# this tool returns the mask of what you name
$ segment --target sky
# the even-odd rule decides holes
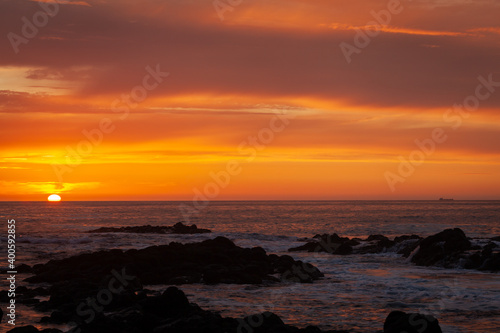
[[[192,200],[194,204],[214,200],[399,200],[451,198],[460,199],[500,199],[500,2],[495,0],[180,0],[59,0],[0,0],[0,200],[45,200],[49,194],[57,193],[65,200]]]

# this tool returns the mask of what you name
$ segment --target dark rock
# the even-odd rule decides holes
[[[170,287],[162,294],[162,298],[165,299],[165,306],[174,309],[183,309],[189,307],[189,302],[186,296],[183,291],[175,287]]]
[[[418,240],[423,239],[423,238],[417,235],[401,235],[403,236],[398,236],[394,238],[394,242],[398,243],[409,240]]]
[[[321,247],[320,243],[316,242],[309,242],[305,244],[304,245],[288,249],[289,252],[308,251],[306,252],[324,252],[323,248]]]
[[[418,251],[411,260],[413,262],[420,266],[440,265],[446,267],[452,266],[458,262],[460,255],[465,251],[470,249],[471,245],[464,232],[458,228],[453,229],[447,229],[439,233],[426,238],[420,242],[420,247]]]
[[[491,240],[500,242],[500,236],[495,237],[491,238]]]
[[[16,288],[16,292],[22,294],[27,292],[30,290],[25,286],[19,286],[17,287]]]
[[[353,253],[353,249],[352,246],[351,246],[346,243],[342,243],[335,251],[334,253],[336,254],[343,255],[348,255]]]
[[[492,254],[493,250],[494,249],[498,247],[497,244],[493,243],[494,242],[490,242],[483,247],[482,255],[484,256],[488,256]]]
[[[119,228],[111,227],[103,227],[93,230],[87,231],[90,233],[111,233],[115,232],[132,233],[141,233],[170,234],[191,234],[210,233],[211,231],[207,229],[202,229],[193,224],[192,226],[185,225],[181,222],[177,222],[174,226],[153,226],[149,225],[141,226],[137,226],[117,227]]]
[[[486,259],[485,260],[479,269],[479,270],[486,271],[496,272],[500,271],[500,253],[495,253],[490,257]]]
[[[75,331],[83,333],[161,333],[165,332],[172,333],[233,333],[242,332],[265,333],[323,333],[319,328],[312,326],[302,329],[287,325],[275,314],[268,312],[246,317],[242,319],[224,318],[218,314],[201,309],[195,304],[190,303],[183,292],[175,287],[170,287],[160,296],[150,296],[139,302],[123,303],[121,307],[112,312],[102,313],[98,315],[91,321],[87,323],[80,323]],[[346,331],[328,331],[332,333],[338,333]]]
[[[10,297],[8,295],[8,290],[0,290],[0,302],[3,303],[8,303],[10,301]]]
[[[272,275],[281,276],[284,281],[309,283],[323,276],[317,268],[309,264],[298,261],[289,256],[267,255],[264,249],[257,247],[251,249],[238,247],[224,236],[202,242],[183,244],[173,242],[168,245],[150,247],[138,250],[111,250],[79,255],[60,260],[52,260],[45,264],[35,266],[35,275],[25,280],[29,282],[47,282],[53,284],[49,291],[50,297],[49,302],[40,302],[37,309],[46,311],[64,304],[76,304],[89,297],[95,297],[100,290],[108,290],[110,285],[123,291],[134,292],[142,289],[142,284],[173,284],[198,283],[215,284],[219,283],[242,284],[260,284],[264,282],[275,282],[279,279]],[[113,294],[113,302],[121,296]]]
[[[339,254],[345,254],[347,247],[344,247],[340,252],[342,253],[335,253],[341,245],[349,241],[349,246],[354,246],[359,243],[356,241],[352,241],[346,237],[340,237],[335,233],[331,235],[327,234],[320,235],[318,234],[312,238],[319,240],[317,241],[309,242],[304,245],[297,247],[288,249],[289,252],[301,251],[316,252],[325,252]]]
[[[27,326],[19,327],[17,327],[8,331],[7,333],[33,333],[37,332],[46,333],[62,333],[62,331],[57,329],[51,328],[40,331],[38,329],[31,325]]]
[[[309,242],[301,246],[288,249],[289,252],[301,251],[316,252],[327,252],[332,254],[341,255],[355,254],[378,253],[383,252],[395,245],[395,242],[382,235],[371,235],[364,241],[358,238],[349,239],[348,237],[341,237],[336,234],[329,235],[329,234],[318,235],[318,234],[313,237],[319,241]],[[358,247],[355,250],[354,247]]]
[[[252,331],[255,333],[260,333],[276,331],[285,326],[284,322],[282,321],[280,317],[273,313],[269,312],[265,312],[257,315],[248,316],[243,319],[247,327],[253,327]]]
[[[336,233],[332,234],[324,234],[320,235],[318,234],[313,237],[313,238],[318,239],[323,242],[328,244],[329,243],[342,243],[349,240],[349,238],[347,237],[341,237],[337,234]]]
[[[28,265],[24,264],[22,264],[18,266],[17,265],[16,270],[17,272],[22,274],[25,273],[31,273],[33,272],[32,268]]]
[[[361,240],[356,239],[352,238],[354,239],[350,239],[350,240],[345,242],[345,244],[350,245],[352,247],[356,246],[361,244]]]
[[[427,316],[415,313],[407,313],[399,311],[392,311],[387,317],[384,324],[384,333],[399,333],[403,332],[410,333],[443,333],[440,327],[437,319],[431,316]]]
[[[409,238],[401,240],[396,240],[399,237],[396,237],[395,239],[396,245],[397,243],[400,248],[397,253],[403,255],[403,257],[408,258],[417,248],[420,244],[422,238],[418,237],[419,238]]]
[[[18,327],[17,327],[10,330],[6,333],[38,333],[39,331],[38,329],[31,325],[26,326]]]
[[[291,282],[310,283],[324,276],[316,267],[308,263],[305,263],[301,261],[295,261],[292,263],[289,261],[284,265],[279,262],[277,270],[280,274],[280,280],[283,282]],[[284,257],[288,257],[290,256],[282,256]],[[294,259],[290,257],[292,261]]]
[[[376,236],[371,236],[367,238],[370,239],[370,244],[359,248],[358,253],[362,254],[366,254],[370,253],[372,254],[385,252],[387,248],[388,249],[395,245],[395,242],[388,239],[387,237],[379,235],[374,235]]]
[[[365,240],[369,241],[373,241],[375,240],[378,241],[389,240],[388,238],[382,235],[371,235]]]
[[[464,265],[464,268],[469,269],[478,269],[482,264],[484,260],[481,254],[476,252],[469,257]]]

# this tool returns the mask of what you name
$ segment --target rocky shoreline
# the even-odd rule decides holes
[[[259,247],[249,248],[241,248],[225,237],[218,237],[202,242],[182,244],[172,241],[169,245],[153,246],[140,250],[133,249],[125,251],[115,249],[87,254],[83,254],[59,260],[51,260],[45,264],[33,265],[34,276],[27,279],[28,282],[37,283],[43,282],[58,283],[83,280],[89,283],[97,283],[110,274],[112,270],[119,271],[126,270],[127,274],[133,275],[144,284],[155,285],[159,284],[178,285],[195,283],[214,284],[220,283],[239,284],[257,284],[278,282],[283,280],[300,282],[304,283],[312,281],[324,276],[317,268],[310,264],[295,260],[289,256],[268,255],[265,250]]]
[[[406,258],[409,258],[411,262],[419,266],[435,266],[447,268],[457,268],[474,269],[485,271],[496,272],[500,271],[500,236],[488,239],[475,240],[475,245],[472,239],[468,238],[462,230],[454,227],[424,238],[417,235],[405,235],[396,237],[392,240],[382,235],[371,235],[365,239],[342,237],[336,234],[329,234],[315,235],[312,240],[307,240],[306,244],[298,247],[290,248],[289,252],[305,251],[310,252],[326,252],[335,255],[368,254],[391,252],[399,254]]]
[[[143,233],[160,234],[196,234],[211,233],[211,230],[207,229],[198,228],[195,224],[189,226],[182,223],[183,222],[179,222],[172,226],[155,226],[147,225],[141,226],[113,227],[103,227],[96,229],[88,231],[88,233],[138,233],[145,234]]]
[[[243,248],[238,246],[224,236],[200,242],[183,244],[173,242],[166,245],[124,251],[116,249],[78,255],[33,266],[21,265],[18,270],[33,275],[25,280],[30,283],[47,283],[51,286],[44,288],[37,286],[32,289],[22,286],[16,290],[18,302],[52,314],[41,319],[44,324],[68,324],[76,328],[70,333],[121,332],[125,333],[188,332],[282,333],[293,332],[322,333],[318,327],[311,326],[301,329],[287,325],[275,314],[267,312],[240,319],[222,317],[216,313],[204,310],[197,305],[189,302],[183,292],[173,285],[200,283],[205,284],[256,284],[266,286],[278,283],[312,283],[325,275],[314,266],[286,255],[267,254],[261,247]],[[382,235],[372,235],[365,239],[341,237],[336,234],[316,235],[305,244],[288,251],[326,252],[336,255],[341,255],[395,252],[422,266],[463,267],[495,272],[499,270],[499,237],[483,240],[481,244],[470,240],[461,229],[449,229],[425,238],[415,235],[398,236],[392,240]],[[374,332],[395,333],[428,333],[441,332],[437,319],[429,316],[392,311],[381,328],[374,328]],[[170,285],[162,294],[145,289],[143,285]],[[16,328],[8,332],[39,332],[36,328],[28,326]],[[7,298],[6,291],[0,291],[0,301],[4,302]],[[45,333],[56,333],[61,331],[49,328]],[[49,299],[40,302],[41,296]],[[333,331],[329,333],[350,331]]]
[[[347,333],[352,332],[347,330],[332,330],[324,331],[315,326],[300,328],[285,324],[279,316],[271,312],[260,313],[241,318],[222,317],[220,314],[201,309],[196,303],[190,303],[184,292],[176,287],[170,286],[162,293],[150,297],[145,290],[138,293],[126,288],[112,298],[105,304],[96,304],[95,299],[87,299],[86,303],[82,301],[75,312],[66,308],[54,311],[51,316],[42,318],[42,323],[67,323],[74,327],[68,333],[220,333]],[[378,333],[443,333],[436,318],[415,313],[408,314],[400,311],[393,311],[387,317],[383,325],[383,330],[373,330]],[[30,325],[12,329],[7,333],[63,333],[57,329],[45,329],[41,331]]]

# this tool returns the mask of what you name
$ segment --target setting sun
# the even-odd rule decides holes
[[[60,196],[56,194],[53,194],[48,197],[48,201],[55,202],[61,201],[61,197]]]

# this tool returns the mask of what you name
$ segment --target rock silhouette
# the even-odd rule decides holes
[[[88,231],[90,233],[116,233],[120,232],[127,233],[142,233],[165,234],[191,234],[210,233],[211,230],[199,228],[194,224],[190,226],[184,225],[181,221],[172,226],[153,226],[149,225],[141,226],[114,227],[103,227],[96,229]]]
[[[400,333],[404,332],[409,333],[443,333],[440,327],[437,319],[432,316],[426,316],[421,314],[413,313],[408,314],[404,312],[400,311],[392,311],[387,317],[384,324],[384,333]]]
[[[500,248],[497,237],[492,238],[488,243],[482,246],[478,245],[473,246],[470,240],[460,228],[448,229],[425,238],[416,235],[409,235],[397,236],[392,240],[382,235],[371,235],[365,239],[341,237],[336,234],[315,235],[312,240],[303,245],[289,249],[288,251],[326,252],[336,255],[365,254],[373,253],[394,252],[411,259],[414,264],[421,266],[436,266],[450,268],[462,267],[468,269],[496,272],[500,271]]]

